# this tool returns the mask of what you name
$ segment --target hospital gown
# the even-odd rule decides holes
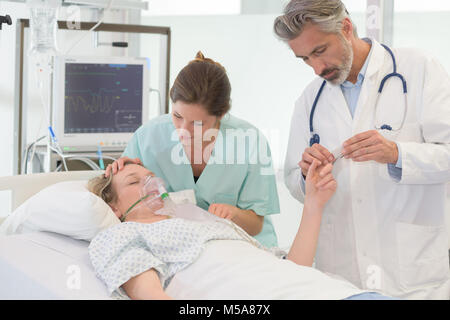
[[[97,235],[92,241],[89,247],[89,254],[97,276],[106,284],[109,294],[116,298],[126,298],[125,292],[120,287],[131,278],[152,268],[158,272],[163,288],[167,287],[174,275],[190,265],[198,258],[208,241],[217,240],[242,240],[251,241],[256,247],[270,251],[278,257],[282,257],[286,253],[276,248],[266,249],[258,242],[250,237],[238,226],[227,220],[201,222],[177,218],[173,218],[149,224],[130,222],[121,223],[105,230]]]

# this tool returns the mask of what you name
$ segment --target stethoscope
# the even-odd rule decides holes
[[[397,128],[393,128],[389,124],[384,124],[378,127],[375,120],[375,128],[378,130],[383,130],[396,131],[400,130],[403,126],[406,116],[407,104],[407,100],[406,96],[407,92],[407,86],[406,82],[404,78],[401,74],[397,73],[397,68],[395,56],[390,48],[383,44],[381,44],[387,51],[390,55],[392,59],[393,63],[393,72],[386,75],[381,81],[378,91],[375,104],[375,119],[377,119],[378,103],[379,98],[381,94],[386,81],[392,77],[397,77],[402,81],[404,98],[405,99],[403,117],[401,124]],[[316,133],[314,133],[313,124],[314,113],[319,99],[324,87],[326,83],[326,79],[322,83],[313,103],[311,111],[309,123],[311,139],[310,137],[310,146],[316,143],[319,144],[320,142],[320,136]]]

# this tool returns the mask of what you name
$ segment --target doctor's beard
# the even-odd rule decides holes
[[[346,81],[350,73],[353,61],[353,50],[350,42],[347,42],[343,36],[339,34],[339,37],[344,51],[342,57],[342,64],[337,67],[327,69],[322,72],[320,76],[326,80],[330,82],[335,85],[339,85]],[[335,70],[337,71],[333,76],[329,78],[324,77]]]

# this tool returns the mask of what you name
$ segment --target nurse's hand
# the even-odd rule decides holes
[[[306,148],[302,155],[302,160],[298,164],[302,171],[303,176],[306,177],[309,169],[314,160],[318,161],[318,166],[323,166],[333,162],[334,158],[333,154],[326,149],[326,148],[319,144],[313,144],[313,146]]]
[[[124,167],[126,163],[132,163],[136,164],[143,165],[140,159],[136,158],[132,159],[127,157],[121,157],[112,163],[108,165],[104,173],[105,177],[108,177],[110,173],[115,174],[119,171]]]
[[[227,204],[220,204],[214,203],[212,204],[211,204],[208,210],[211,213],[221,218],[231,220],[237,216],[241,210],[241,209],[238,208],[234,206]]]
[[[324,166],[319,167],[318,163],[315,159],[309,168],[306,178],[306,187],[305,206],[308,205],[320,210],[322,209],[335,192],[337,187],[337,183],[332,174],[333,165],[330,163]]]
[[[396,164],[398,159],[398,149],[396,143],[387,139],[376,130],[372,130],[360,133],[347,140],[343,144],[343,148],[342,153],[345,158],[358,162],[373,160],[380,163],[387,163]]]

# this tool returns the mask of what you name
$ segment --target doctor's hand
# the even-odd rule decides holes
[[[110,173],[115,174],[119,171],[124,167],[126,163],[132,163],[136,164],[143,165],[140,159],[136,158],[132,159],[127,157],[121,157],[112,163],[108,165],[104,173],[105,177],[108,177]]]
[[[314,160],[309,169],[306,178],[306,183],[305,206],[308,202],[308,205],[317,209],[321,210],[332,196],[335,192],[337,187],[337,183],[332,174],[333,165],[330,163],[324,166],[318,167],[318,161]]]
[[[343,145],[342,155],[346,158],[358,162],[360,162],[372,160],[381,163],[389,163],[393,164],[397,163],[398,157],[398,149],[396,143],[385,138],[376,130],[372,130],[360,133],[345,141]]]
[[[313,144],[313,146],[306,148],[302,155],[302,160],[298,164],[302,171],[303,176],[306,177],[309,169],[314,160],[318,161],[318,166],[323,166],[333,162],[334,158],[333,154],[326,149],[326,148],[319,144]]]

